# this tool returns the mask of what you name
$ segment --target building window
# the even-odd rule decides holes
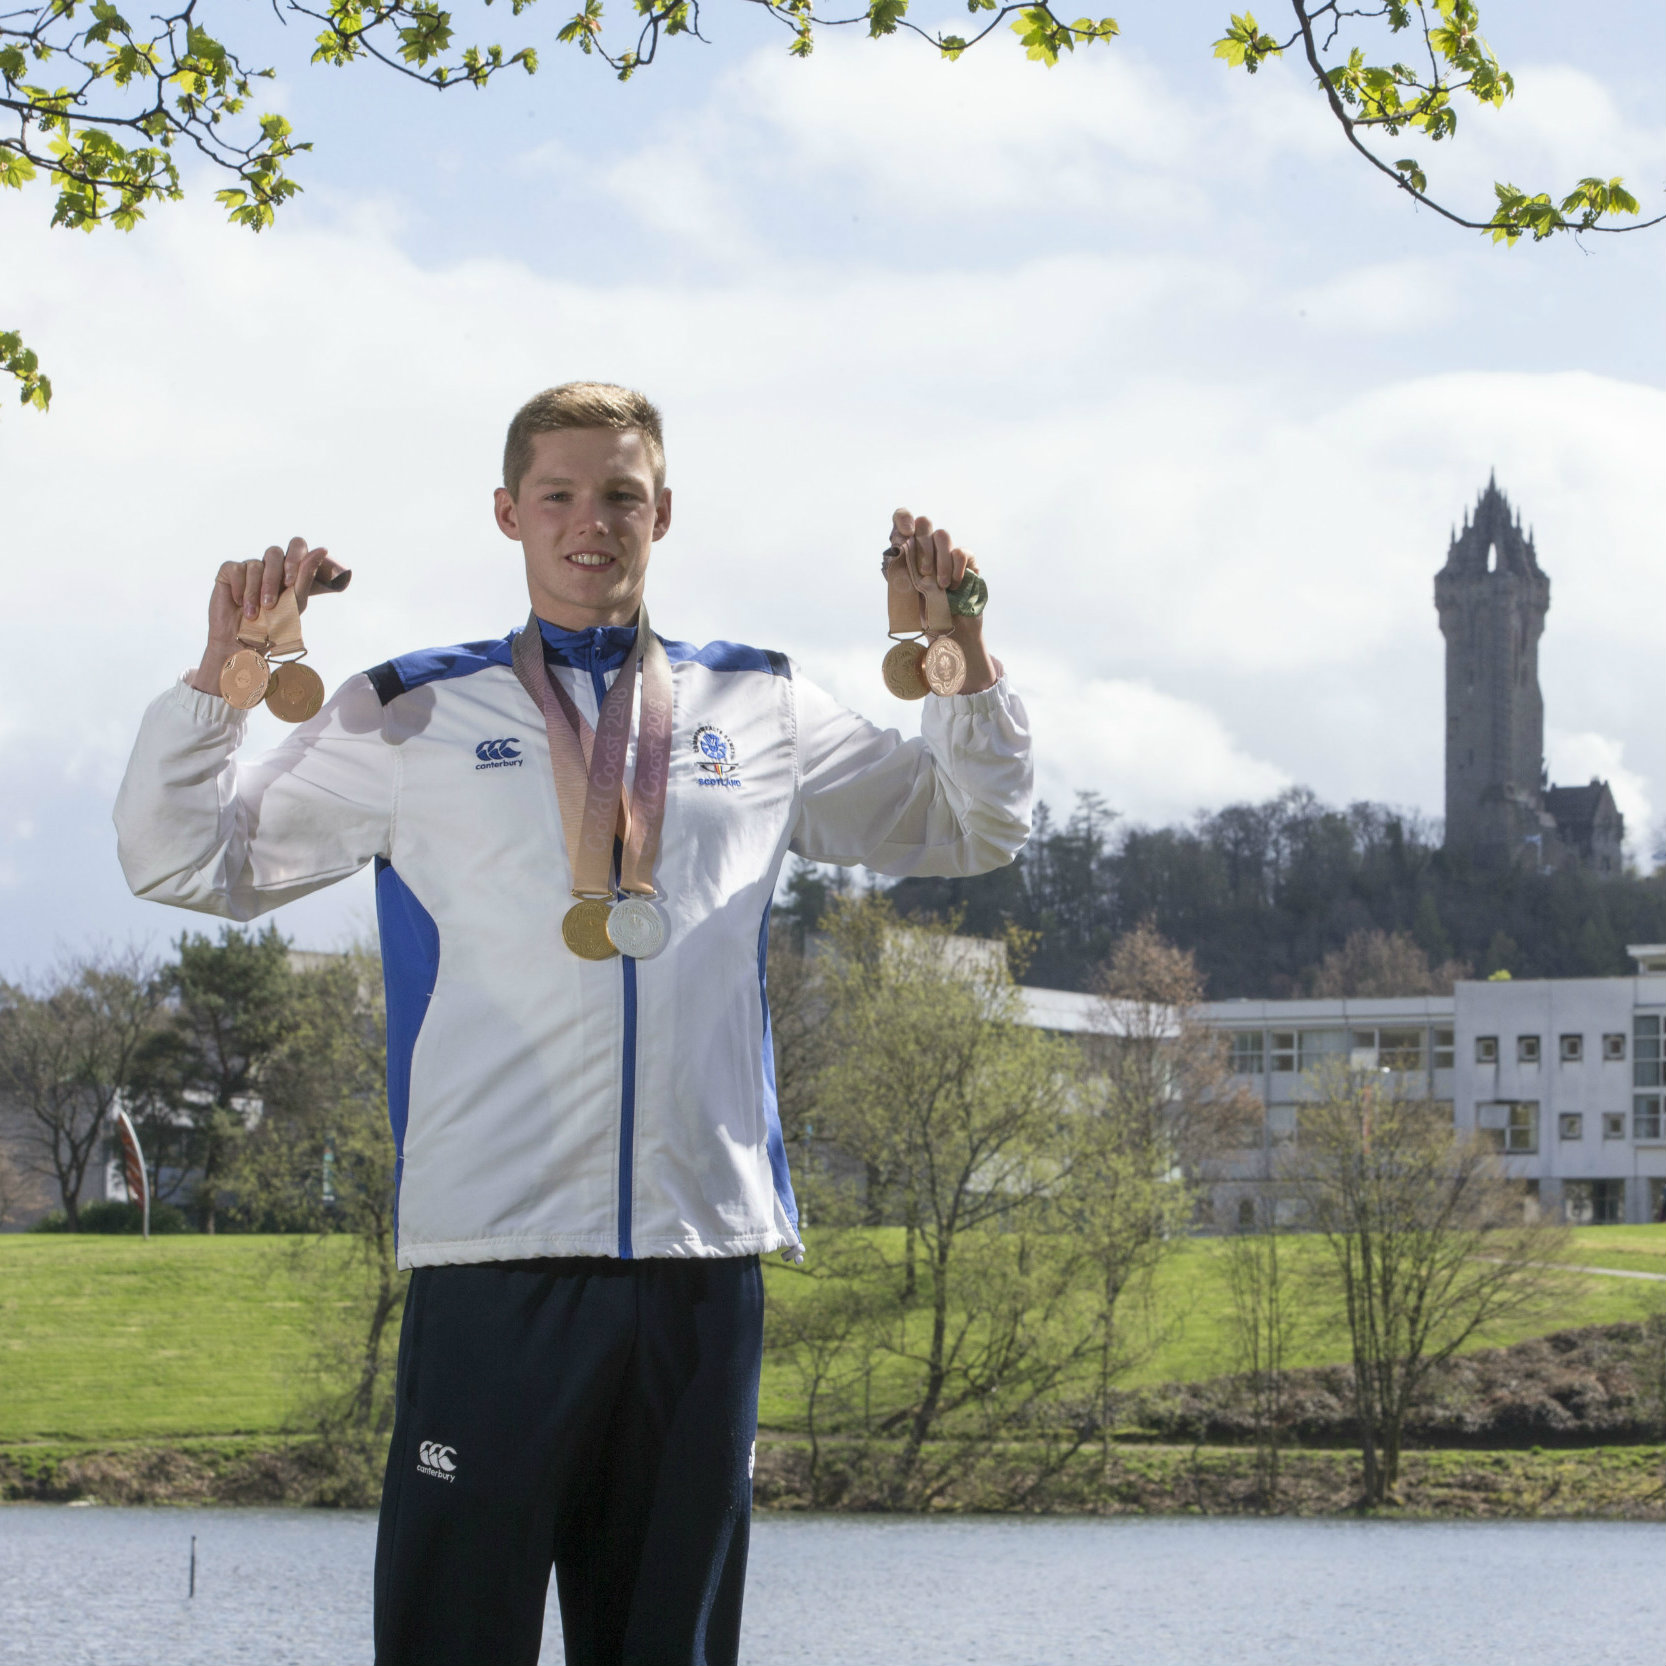
[[[1498,1040],[1496,1036],[1477,1036],[1475,1055],[1477,1064],[1495,1064],[1498,1059]]]
[[[1437,1070],[1452,1069],[1455,1065],[1455,1031],[1449,1027],[1436,1027],[1433,1032],[1433,1068]]]
[[[1517,1039],[1517,1063],[1537,1065],[1540,1061],[1541,1051],[1541,1038],[1537,1035],[1520,1035]]]
[[[1638,1140],[1659,1141],[1662,1136],[1662,1100],[1659,1094],[1637,1095],[1634,1100],[1633,1127],[1633,1137]]]
[[[1578,1034],[1564,1034],[1559,1039],[1559,1056],[1562,1063],[1577,1063],[1583,1060],[1583,1036]]]
[[[1238,1231],[1243,1232],[1253,1232],[1256,1225],[1256,1206],[1253,1198],[1246,1197],[1239,1199],[1237,1215]]]
[[[1235,1074],[1248,1075],[1260,1075],[1264,1069],[1263,1033],[1259,1031],[1233,1033],[1230,1038],[1230,1067]]]
[[[1626,1038],[1623,1033],[1608,1033],[1603,1036],[1603,1060],[1611,1062],[1624,1062],[1626,1055]]]
[[[1633,1050],[1634,1085],[1638,1087],[1658,1087],[1662,1085],[1661,1053],[1661,1016],[1657,1014],[1640,1014],[1634,1018]]]
[[[1287,1073],[1294,1072],[1296,1068],[1296,1037],[1293,1031],[1273,1031],[1271,1035],[1271,1069],[1276,1073]]]
[[[1558,1118],[1559,1136],[1562,1141],[1577,1141],[1583,1138],[1583,1117],[1581,1113],[1561,1113]]]
[[[1625,1136],[1625,1119],[1623,1113],[1603,1113],[1602,1120],[1604,1140],[1623,1140]]]
[[[1509,1154],[1532,1154],[1538,1151],[1538,1131],[1539,1101],[1495,1101],[1479,1103],[1477,1107],[1477,1126],[1499,1151]]]
[[[1351,1033],[1351,1063],[1357,1069],[1382,1069],[1399,1072],[1424,1071],[1427,1032],[1420,1028],[1355,1029]]]
[[[1304,1073],[1318,1068],[1328,1060],[1346,1056],[1348,1052],[1349,1031],[1339,1030],[1303,1030],[1298,1033],[1298,1060],[1300,1070]]]
[[[1621,1178],[1591,1181],[1593,1224],[1622,1224],[1625,1217],[1625,1182]]]

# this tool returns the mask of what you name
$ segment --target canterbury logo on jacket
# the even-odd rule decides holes
[[[180,681],[147,708],[115,809],[122,868],[135,895],[244,921],[374,864],[387,1001],[389,1109],[399,1157],[398,1256],[401,1267],[565,1255],[736,1256],[797,1246],[796,1217],[776,1106],[765,977],[768,910],[786,852],[894,875],[972,875],[1011,862],[1027,836],[1032,776],[1026,715],[1004,680],[986,693],[925,700],[921,738],[907,741],[840,706],[778,654],[728,643],[664,643],[673,668],[674,742],[657,880],[670,933],[654,959],[586,962],[566,951],[560,933],[571,884],[542,717],[514,675],[509,638],[411,654],[349,679],[316,717],[260,759],[237,759],[246,714]],[[633,637],[631,626],[570,633],[543,625],[546,660],[592,723]]]

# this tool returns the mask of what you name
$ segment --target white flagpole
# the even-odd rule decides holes
[[[124,1108],[117,1106],[112,1111],[122,1145],[124,1178],[131,1202],[136,1190],[142,1206],[142,1236],[148,1240],[150,1221],[150,1198],[147,1167],[134,1125]]]

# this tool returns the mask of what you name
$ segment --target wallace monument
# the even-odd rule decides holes
[[[1452,540],[1445,565],[1435,578],[1435,601],[1446,646],[1445,849],[1487,869],[1519,866],[1540,871],[1575,865],[1601,875],[1621,873],[1624,825],[1607,782],[1595,780],[1584,786],[1549,787],[1544,764],[1544,716],[1536,656],[1550,601],[1550,581],[1538,565],[1533,539],[1491,479]]]

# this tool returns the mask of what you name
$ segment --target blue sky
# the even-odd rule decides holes
[[[206,586],[219,560],[301,532],[356,567],[355,589],[308,614],[314,660],[328,680],[420,644],[504,632],[525,610],[512,550],[488,523],[503,422],[528,391],[579,374],[637,382],[666,407],[677,524],[657,555],[651,597],[662,630],[781,646],[855,707],[909,730],[915,721],[878,683],[884,624],[872,555],[898,502],[938,516],[978,553],[992,582],[991,636],[1033,708],[1043,789],[1057,804],[1088,788],[1134,819],[1161,820],[1298,782],[1333,800],[1369,797],[1440,813],[1441,651],[1430,587],[1450,528],[1493,469],[1536,530],[1554,601],[1541,654],[1552,778],[1611,777],[1638,835],[1666,815],[1659,704],[1666,373],[1660,233],[1508,252],[1409,209],[1350,157],[1293,67],[1234,77],[1209,56],[1225,10],[1145,0],[1120,10],[1123,39],[1047,72],[1001,39],[948,66],[917,42],[828,37],[807,64],[750,8],[708,8],[709,47],[681,41],[630,85],[553,46],[538,77],[439,97],[376,72],[307,70],[305,36],[248,7],[251,53],[279,65],[273,99],[317,148],[297,169],[307,193],[260,239],[220,225],[207,182],[129,237],[48,232],[43,193],[0,201],[0,313],[39,347],[58,388],[52,415],[0,417],[1,536],[14,629],[0,671],[0,976],[103,941],[160,940],[198,922],[131,901],[116,871],[108,810],[142,704],[198,653]],[[1654,75],[1666,37],[1658,6],[1609,4],[1565,41],[1565,6],[1492,2],[1489,35],[1520,89],[1504,115],[1470,114],[1431,174],[1457,201],[1483,206],[1498,175],[1536,186],[1614,170],[1658,203],[1666,160]],[[279,916],[300,943],[329,947],[370,918],[362,880]]]

